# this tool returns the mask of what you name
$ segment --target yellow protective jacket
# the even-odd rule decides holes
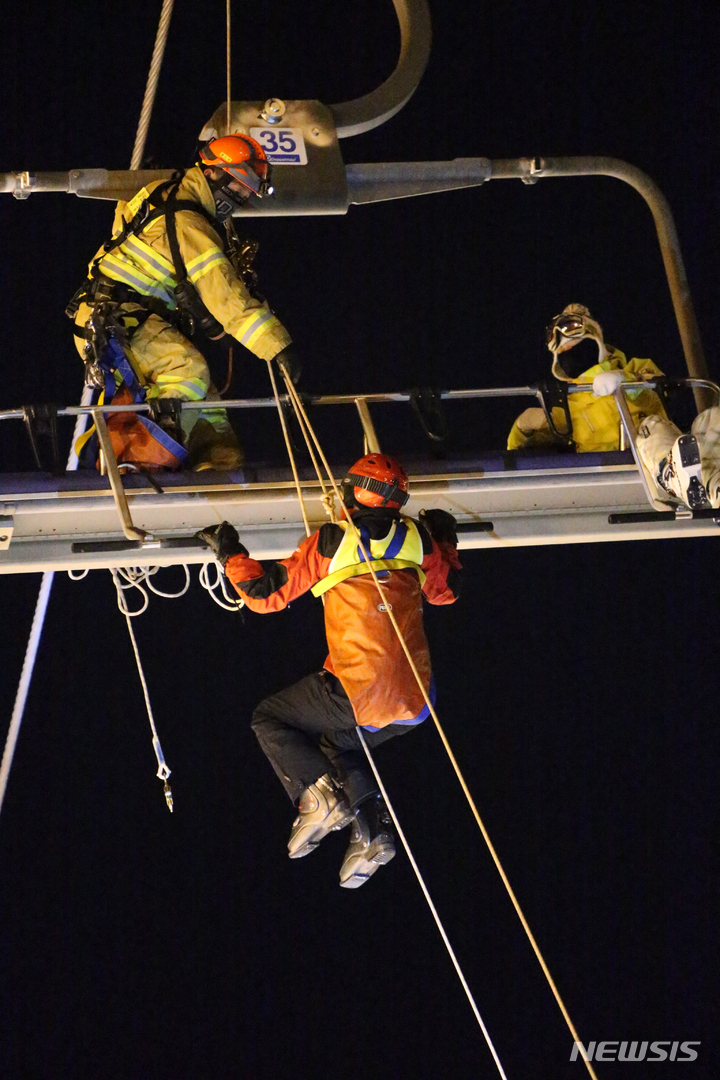
[[[620,418],[613,396],[596,397],[590,391],[568,395],[568,402],[573,428],[572,434],[578,452],[610,451],[619,449]],[[609,346],[609,355],[600,363],[593,366],[574,379],[567,379],[569,383],[591,383],[595,375],[604,371],[621,370],[629,382],[660,377],[663,373],[651,360],[633,358],[628,362],[623,352]],[[531,408],[522,413],[515,422],[508,437],[507,449],[512,450],[533,447],[557,445],[541,409]],[[628,391],[627,401],[630,412],[637,428],[646,416],[657,414],[665,418],[666,414],[659,397],[651,390]],[[561,433],[565,431],[565,415],[561,408],[555,407],[552,412],[554,424]]]
[[[270,360],[291,342],[290,335],[265,302],[252,296],[224,253],[221,236],[201,214],[188,210],[178,210],[175,220],[179,247],[189,280],[195,287],[205,305],[226,331],[261,359]],[[136,236],[129,236],[124,243],[107,253],[101,247],[89,266],[91,272],[95,265],[104,276],[125,284],[143,295],[155,297],[172,309],[177,306],[171,289],[177,283],[164,217],[160,215]],[[177,190],[177,200],[198,202],[211,216],[215,214],[214,198],[202,170],[196,166],[187,171]],[[124,224],[132,219],[142,203],[162,182],[153,182],[128,202],[117,203],[112,236],[120,235]],[[76,319],[78,325],[84,325],[90,314],[90,308],[82,303]]]

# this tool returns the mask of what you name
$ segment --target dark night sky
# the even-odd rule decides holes
[[[293,813],[248,728],[255,702],[320,665],[324,656],[321,608],[307,597],[273,618],[231,616],[212,605],[197,586],[181,601],[156,599],[135,624],[173,785],[176,813],[166,811],[130,647],[108,573],[97,571],[78,584],[58,573],[0,829],[2,1080],[396,1080],[473,1080],[497,1074],[403,853],[358,893],[336,885],[345,836],[330,837],[310,859],[290,863],[284,851]],[[656,1065],[651,1076],[718,1076],[718,860],[717,807],[718,545],[707,539],[466,552],[466,590],[457,606],[427,611],[443,723],[505,866],[583,1039],[702,1040],[696,1063]],[[635,192],[613,180],[589,179],[494,183],[477,190],[354,209],[341,219],[271,219],[257,223],[263,288],[303,351],[306,391],[368,391],[431,384],[452,388],[524,384],[546,373],[542,328],[569,300],[587,302],[614,344],[679,376],[684,364],[650,215]],[[718,377],[718,7],[712,0],[584,3],[434,0],[434,49],[422,84],[407,107],[386,126],[341,144],[348,162],[607,153],[630,161],[656,179],[674,210],[711,371]],[[571,1042],[433,731],[430,725],[382,749],[377,760],[510,1080],[581,1077],[586,1070],[568,1061]],[[32,0],[3,11],[1,170],[128,166],[160,4],[124,3],[45,5]],[[78,399],[81,373],[63,309],[110,224],[110,205],[62,195],[35,195],[26,204],[1,199],[3,315],[0,325],[3,406]],[[399,40],[391,3],[235,3],[233,96],[349,100],[376,87],[393,68]],[[183,164],[224,93],[224,3],[177,1],[147,152],[161,168]],[[0,713],[9,719],[40,579],[0,577],[3,617]],[[454,434],[460,445],[495,447],[518,408],[511,404]],[[248,354],[232,384],[238,397],[266,394],[265,369]],[[21,427],[0,431],[4,471],[30,467]],[[597,1076],[625,1075],[610,1063]]]

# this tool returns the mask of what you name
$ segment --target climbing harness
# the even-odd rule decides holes
[[[578,1034],[514,892],[475,803],[431,700],[418,671],[390,605],[383,606],[391,622],[407,660],[410,666],[458,780],[494,863],[561,1012],[575,1042],[580,1043]],[[314,430],[308,418],[302,401],[291,380],[285,376],[286,390],[298,416],[302,415],[304,424],[303,429],[312,439],[335,495],[342,504],[342,496]],[[348,526],[354,533],[358,546],[363,553],[370,573],[381,597],[383,596],[382,587],[369,550],[352,518],[347,517]],[[302,506],[303,497],[295,466],[289,441],[286,434],[286,445],[293,467],[298,495]],[[271,378],[284,434],[286,430],[271,364],[268,362]],[[598,1080],[591,1063],[586,1060],[585,1065],[593,1080]],[[477,1018],[477,1009],[463,979],[464,986]],[[377,773],[366,744],[365,750],[377,778]],[[400,834],[400,825],[391,809],[394,822]],[[309,536],[306,514],[303,506],[303,516]]]
[[[149,417],[135,412],[113,414],[106,422],[116,458],[120,467],[135,463],[140,466],[176,469],[187,461],[188,453],[182,444],[164,427]],[[104,384],[98,403],[127,404],[146,404],[146,388],[141,386],[133,368],[127,358],[122,343],[122,328],[106,326],[103,330],[103,346],[96,356],[93,365]],[[169,424],[175,400],[155,402],[156,414]],[[94,424],[79,438],[76,448],[78,454],[96,432]],[[177,417],[172,429],[179,435],[179,421]],[[169,405],[170,409],[162,410],[159,406]]]

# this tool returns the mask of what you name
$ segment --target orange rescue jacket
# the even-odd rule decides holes
[[[426,704],[385,608],[390,604],[426,691],[431,692],[431,665],[428,645],[423,626],[422,597],[434,604],[450,604],[457,598],[460,564],[455,546],[435,541],[422,524],[388,511],[358,514],[355,518],[381,582],[382,598],[369,571],[361,569],[363,557],[347,524],[327,524],[303,542],[289,558],[264,566],[247,555],[234,555],[226,562],[226,574],[251,610],[265,612],[281,610],[295,598],[312,588],[316,595],[325,592],[325,623],[329,652],[324,667],[336,675],[345,689],[359,725],[374,730],[395,722],[416,724],[428,714]]]

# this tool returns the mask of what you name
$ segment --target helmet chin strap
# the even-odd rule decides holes
[[[234,211],[242,208],[248,200],[246,195],[233,191],[228,185],[228,181],[225,174],[222,179],[214,180],[208,178],[208,183],[214,198],[217,218],[221,223],[231,216]]]

